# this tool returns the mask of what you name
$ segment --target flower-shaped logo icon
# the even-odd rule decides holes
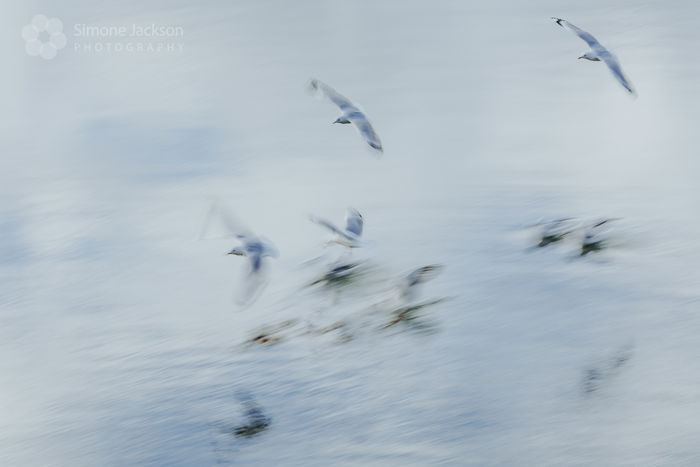
[[[55,57],[58,51],[66,46],[67,40],[65,34],[63,34],[63,24],[59,19],[55,18],[50,19],[40,14],[33,17],[31,22],[22,29],[22,37],[26,41],[25,48],[28,55],[33,56],[38,55],[47,60]]]

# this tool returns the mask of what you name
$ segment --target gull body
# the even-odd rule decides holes
[[[244,256],[248,258],[250,262],[250,274],[258,273],[261,269],[263,263],[262,262],[264,257],[278,258],[278,253],[275,247],[267,240],[261,237],[255,237],[253,238],[241,236],[236,236],[242,241],[242,245],[234,248],[226,254],[228,254],[239,256]]]

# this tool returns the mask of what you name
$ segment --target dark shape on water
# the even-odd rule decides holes
[[[571,221],[575,218],[567,217],[569,218],[563,218],[537,223],[529,227],[536,227],[541,226],[540,240],[536,246],[540,248],[555,243],[557,243],[563,240],[574,231]]]
[[[617,350],[607,359],[584,370],[582,382],[582,389],[585,395],[591,395],[599,390],[608,383],[610,379],[616,376],[624,365],[631,359],[633,350],[632,345],[625,345]]]
[[[393,319],[383,326],[382,329],[385,329],[400,323],[407,323],[415,324],[415,328],[425,328],[430,327],[424,324],[426,323],[414,322],[419,317],[416,312],[424,308],[441,303],[442,302],[448,300],[448,298],[441,298],[429,301],[410,306],[405,306],[393,311]]]
[[[589,368],[584,372],[583,385],[583,390],[586,394],[590,394],[598,390],[600,386],[603,376],[598,369],[594,368]]]
[[[245,344],[249,345],[260,344],[267,344],[269,345],[278,343],[283,341],[286,337],[280,333],[298,323],[296,319],[289,319],[278,323],[264,326],[258,328],[252,333],[252,337],[245,341]]]
[[[601,227],[612,221],[619,220],[619,218],[607,218],[592,224],[586,227],[583,240],[581,244],[580,252],[580,256],[584,256],[591,252],[600,251],[607,248],[606,236],[601,233]]]
[[[543,235],[536,247],[544,247],[550,244],[558,242],[563,240],[571,232],[565,232],[565,233],[550,235]]]
[[[605,248],[605,242],[601,240],[589,243],[583,243],[581,247],[580,256],[584,256],[591,252],[600,251]]]
[[[318,279],[309,284],[311,286],[324,282],[328,284],[338,282],[349,282],[352,275],[356,272],[355,270],[360,263],[346,263],[331,267],[331,269]]]
[[[266,430],[269,426],[269,422],[266,418],[264,421],[258,421],[244,425],[239,426],[234,429],[234,435],[241,437],[251,437],[256,435]]]
[[[242,395],[242,403],[246,409],[245,414],[247,419],[247,423],[236,427],[232,430],[234,435],[240,437],[252,437],[266,430],[270,426],[271,421],[263,412],[260,406],[248,395]]]

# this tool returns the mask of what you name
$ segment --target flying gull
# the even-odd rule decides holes
[[[633,95],[637,95],[630,82],[624,74],[618,60],[611,52],[598,42],[594,36],[563,19],[552,17],[556,22],[559,25],[570,30],[587,43],[592,50],[583,54],[579,59],[586,59],[592,61],[604,61],[613,75],[626,90]]]
[[[339,107],[342,113],[333,123],[346,124],[353,123],[367,143],[374,149],[380,152],[383,152],[381,141],[364,113],[346,98],[329,86],[315,79],[312,79],[310,85],[313,90],[319,90],[334,103]]]
[[[315,223],[324,227],[336,235],[329,243],[336,243],[351,248],[356,248],[364,245],[360,238],[363,231],[363,217],[358,210],[352,208],[348,208],[346,216],[346,224],[345,229],[340,229],[328,220],[311,215],[310,220]]]
[[[229,211],[225,209],[218,203],[213,203],[209,211],[200,238],[209,230],[213,215],[215,215],[214,219],[218,219],[226,233],[225,237],[235,237],[240,241],[240,245],[233,248],[226,254],[238,256],[245,256],[249,261],[249,267],[244,286],[243,294],[238,301],[242,304],[249,304],[259,294],[266,283],[266,271],[264,258],[269,257],[276,258],[280,255],[272,242],[264,237],[256,235]]]

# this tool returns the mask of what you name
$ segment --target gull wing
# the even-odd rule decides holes
[[[254,233],[228,209],[219,202],[215,201],[211,205],[207,213],[200,235],[200,239],[204,238],[212,228],[212,224],[218,224],[220,230],[224,230],[224,235],[218,237],[235,237],[243,240],[248,239],[253,239],[256,237]]]
[[[383,148],[380,140],[376,132],[367,118],[365,114],[359,111],[346,114],[346,118],[353,123],[363,137],[370,146],[378,151],[383,152]]]
[[[353,111],[359,111],[356,106],[354,106],[350,100],[336,91],[332,88],[319,80],[312,79],[310,85],[313,90],[320,90],[325,96],[339,107],[345,114]]]
[[[432,279],[439,274],[443,267],[440,265],[431,265],[427,266],[421,267],[412,272],[405,278],[405,282],[406,286],[410,287],[427,281]]]
[[[263,253],[268,256],[275,258],[279,257],[279,252],[275,245],[267,238],[261,235],[260,240],[263,247]]]
[[[596,228],[601,226],[609,222],[620,220],[623,218],[605,218],[600,220],[599,220],[588,225],[587,227],[590,228]]]
[[[613,75],[618,81],[626,90],[632,94],[636,94],[634,89],[628,79],[623,73],[620,65],[618,60],[611,54],[601,55],[603,60],[606,64]]]
[[[546,227],[555,225],[559,225],[563,223],[571,221],[577,219],[573,217],[568,217],[564,218],[560,218],[551,220],[544,219],[532,224],[528,224],[522,228],[527,229],[538,227],[542,227],[542,226]]]
[[[563,19],[552,17],[552,19],[555,19],[557,24],[565,28],[570,30],[587,43],[591,49],[598,51],[599,50],[607,50],[598,41],[593,35],[583,30]]]
[[[421,267],[413,271],[402,279],[398,285],[400,296],[405,300],[407,300],[415,298],[416,294],[417,285],[421,284],[430,280],[437,276],[443,268],[443,266],[438,264]]]
[[[346,215],[346,226],[345,231],[349,232],[358,237],[362,236],[363,228],[363,218],[361,214],[355,209],[349,208]]]
[[[315,216],[311,216],[310,219],[313,222],[324,227],[334,233],[343,237],[349,241],[353,241],[357,239],[356,238],[347,234],[347,233],[337,227],[331,222],[321,218]]]
[[[255,302],[265,289],[269,282],[269,266],[265,260],[259,254],[254,257],[251,257],[247,274],[240,279],[235,289],[235,293],[236,301],[239,306],[248,306]]]
[[[573,222],[574,218],[562,218],[550,222],[542,223],[542,235],[545,235],[558,233],[565,234],[571,231],[573,227]]]

